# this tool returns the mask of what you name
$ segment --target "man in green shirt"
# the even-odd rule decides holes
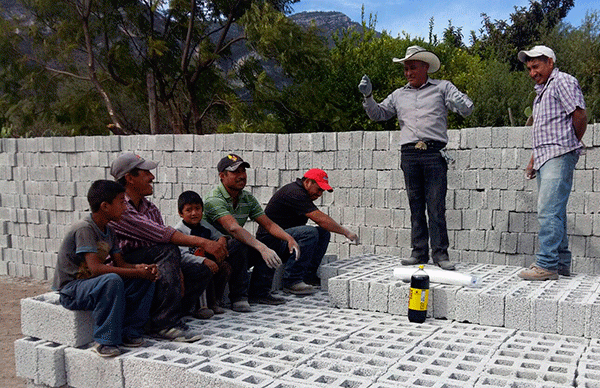
[[[257,199],[245,189],[247,178],[246,169],[251,166],[236,154],[229,154],[220,160],[217,166],[221,183],[208,194],[205,199],[205,210],[204,215],[207,221],[223,233],[234,237],[232,245],[227,247],[231,257],[236,250],[247,258],[240,261],[246,263],[246,268],[232,268],[232,274],[230,280],[230,298],[232,302],[232,308],[236,311],[250,311],[248,299],[253,302],[273,305],[285,303],[285,299],[271,294],[272,281],[275,269],[281,265],[282,261],[274,251],[258,240],[243,227],[248,219],[255,221],[270,234],[287,243],[290,255],[300,256],[300,252],[297,242],[279,226],[266,216]],[[247,272],[249,267],[254,267],[251,277]]]

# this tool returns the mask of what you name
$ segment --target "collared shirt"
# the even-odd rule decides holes
[[[536,97],[533,103],[533,112],[532,143],[534,162],[534,169],[538,170],[544,163],[550,159],[584,147],[582,143],[577,139],[572,120],[572,113],[578,108],[585,109],[584,97],[576,78],[555,68],[544,85],[535,84]]]
[[[165,226],[159,209],[153,204],[145,198],[142,198],[138,210],[134,205],[131,199],[126,195],[127,208],[121,217],[119,221],[108,223],[115,230],[119,243],[121,249],[126,253],[138,248],[167,243],[169,242],[176,231],[173,227]]]
[[[239,225],[243,227],[248,219],[254,220],[258,217],[265,214],[257,199],[252,194],[242,189],[237,206],[234,208],[233,203],[233,199],[226,190],[222,183],[217,186],[205,197],[204,204],[204,218],[218,230],[224,234],[228,234],[224,229],[217,221],[224,216],[231,215],[236,219]]]
[[[399,143],[402,145],[427,140],[433,140],[448,143],[447,126],[447,111],[451,110],[464,116],[471,114],[473,107],[473,103],[466,94],[462,93],[449,81],[428,78],[427,82],[419,88],[414,88],[408,84],[390,94],[385,100],[378,104],[371,97],[362,103],[370,120],[379,121],[384,121],[396,116],[401,130]]]

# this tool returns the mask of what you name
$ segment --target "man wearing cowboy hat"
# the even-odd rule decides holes
[[[456,267],[449,261],[448,250],[449,244],[445,214],[445,200],[447,189],[447,162],[440,152],[448,143],[447,126],[447,111],[451,110],[464,116],[471,114],[473,107],[472,101],[449,81],[431,79],[427,74],[436,72],[440,67],[440,60],[435,54],[418,46],[409,46],[403,59],[393,58],[393,62],[403,64],[405,76],[408,82],[405,86],[397,89],[379,104],[372,98],[372,86],[369,77],[364,75],[358,87],[365,97],[363,105],[370,119],[376,121],[384,121],[396,116],[400,126],[401,166],[404,176],[411,213],[411,257],[402,261],[403,265],[423,264],[429,262],[429,240],[431,240],[431,255],[434,263],[444,269],[452,270]]]
[[[530,179],[537,178],[538,192],[539,251],[536,255],[536,262],[531,267],[520,272],[519,277],[528,280],[545,280],[558,279],[558,275],[570,276],[571,254],[568,245],[566,208],[572,186],[573,172],[583,145],[581,140],[586,130],[587,118],[583,94],[576,79],[570,75],[559,71],[554,65],[556,57],[552,49],[545,46],[535,46],[530,51],[523,50],[518,53],[518,59],[525,64],[531,77],[536,82],[535,89],[537,95],[533,101],[532,156],[525,171],[526,177]]]

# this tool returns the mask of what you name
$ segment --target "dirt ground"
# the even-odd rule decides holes
[[[0,276],[0,354],[3,361],[0,365],[0,387],[5,388],[26,388],[26,381],[16,376],[14,356],[14,341],[23,337],[21,330],[20,299],[42,294],[50,291],[50,283],[46,281],[41,281],[28,278],[13,278],[5,276]]]

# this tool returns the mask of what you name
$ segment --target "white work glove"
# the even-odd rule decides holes
[[[364,74],[358,86],[359,91],[363,94],[366,98],[372,95],[372,85],[370,80],[368,76]]]
[[[276,252],[269,248],[267,248],[263,250],[262,249],[261,254],[263,259],[269,268],[273,268],[274,269],[279,267],[282,263],[281,259],[279,257],[276,253]]]

